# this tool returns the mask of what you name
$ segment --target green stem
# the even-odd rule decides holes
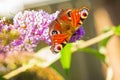
[[[76,47],[73,47],[73,50],[72,48],[73,52],[77,50],[79,48],[85,48],[92,45],[97,43],[113,35],[115,33],[113,32],[115,31],[111,30],[98,36],[87,41],[80,43],[76,43],[72,45]]]

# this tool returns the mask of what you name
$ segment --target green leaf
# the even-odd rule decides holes
[[[68,72],[70,67],[71,61],[72,50],[71,52],[72,45],[73,44],[69,43],[61,50],[61,58],[60,59],[62,66],[66,72],[67,74]]]
[[[111,36],[99,42],[99,48],[102,47],[106,47],[107,43],[109,40]]]
[[[98,43],[98,49],[99,53],[105,54],[106,50],[106,46],[108,42],[111,37],[111,36],[107,38],[106,38]],[[109,27],[105,29],[104,29],[102,33],[105,33],[109,31],[115,27]]]
[[[119,36],[120,36],[120,25],[114,28],[114,30],[115,34]]]
[[[111,36],[99,42],[99,48],[102,47],[106,47],[106,45]],[[113,28],[110,27],[108,27],[104,29],[101,34],[104,33],[105,33],[111,30]]]
[[[92,48],[85,48],[81,49],[78,49],[78,51],[87,53],[91,54],[95,56],[99,59],[104,62],[105,60],[105,56],[97,50]]]

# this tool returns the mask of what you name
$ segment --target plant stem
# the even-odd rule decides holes
[[[73,47],[72,50],[73,52],[77,50],[79,48],[85,48],[96,43],[101,41],[113,35],[115,33],[113,32],[115,31],[111,30],[98,36],[87,41],[80,43],[73,43]],[[13,71],[12,71],[9,73],[3,76],[4,78],[9,79],[17,75],[22,72],[23,72],[37,64],[38,63],[34,63],[31,65],[29,64],[21,67]],[[48,65],[44,66],[45,67],[49,67],[47,66],[52,65],[50,64],[56,61],[60,58],[60,55],[56,56],[55,56],[51,53],[52,56],[53,56],[55,57],[51,60],[53,61],[50,61],[46,59],[45,63]],[[40,53],[40,54],[36,54],[39,56],[40,55],[44,55],[42,54],[41,53],[45,53],[42,51],[38,53]],[[49,48],[48,48],[46,49],[45,50],[45,51],[49,51]],[[49,56],[47,52],[46,56],[47,56],[51,57],[50,54]],[[43,67],[41,64],[39,67]]]
[[[23,72],[32,67],[34,66],[32,65],[33,66],[28,65],[24,65],[26,66],[23,66],[13,71],[12,71],[9,73],[3,76],[5,79],[9,79],[17,75],[22,72]]]
[[[96,37],[81,43],[74,43],[76,44],[72,45],[76,47],[73,47],[73,52],[77,50],[79,48],[85,48],[92,45],[97,43],[113,35],[114,33],[114,31],[112,30],[109,31],[100,35]],[[76,45],[77,46],[75,46],[75,45]]]

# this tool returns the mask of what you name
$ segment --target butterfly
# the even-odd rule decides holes
[[[49,33],[51,41],[52,41],[51,50],[53,53],[57,53],[60,52],[60,51],[66,44],[70,42],[75,42],[71,40],[76,36],[76,34],[80,29],[81,27],[82,29],[81,25],[82,25],[84,20],[88,17],[88,13],[89,9],[85,7],[83,7],[79,9],[68,9],[64,10],[62,9],[55,20],[52,22],[51,23],[49,26]]]

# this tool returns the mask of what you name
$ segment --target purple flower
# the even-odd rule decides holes
[[[85,34],[85,33],[84,29],[81,25],[78,30],[73,34],[69,42],[74,42],[81,39]]]
[[[31,10],[33,11],[25,11],[22,13],[23,12],[19,12],[18,15],[17,13],[13,19],[13,25],[8,25],[4,24],[3,20],[0,20],[0,31],[1,33],[4,29],[7,33],[8,30],[16,29],[19,35],[20,36],[16,39],[15,39],[8,44],[7,45],[3,45],[1,48],[1,50],[5,51],[6,52],[21,51],[34,51],[35,47],[36,49],[37,44],[41,42],[41,41],[45,41],[48,45],[52,43],[51,42],[49,35],[49,29],[48,25],[54,20],[55,20],[57,16],[59,13],[59,11],[55,11],[57,12],[53,14],[48,14],[48,13],[42,10],[38,11]]]

